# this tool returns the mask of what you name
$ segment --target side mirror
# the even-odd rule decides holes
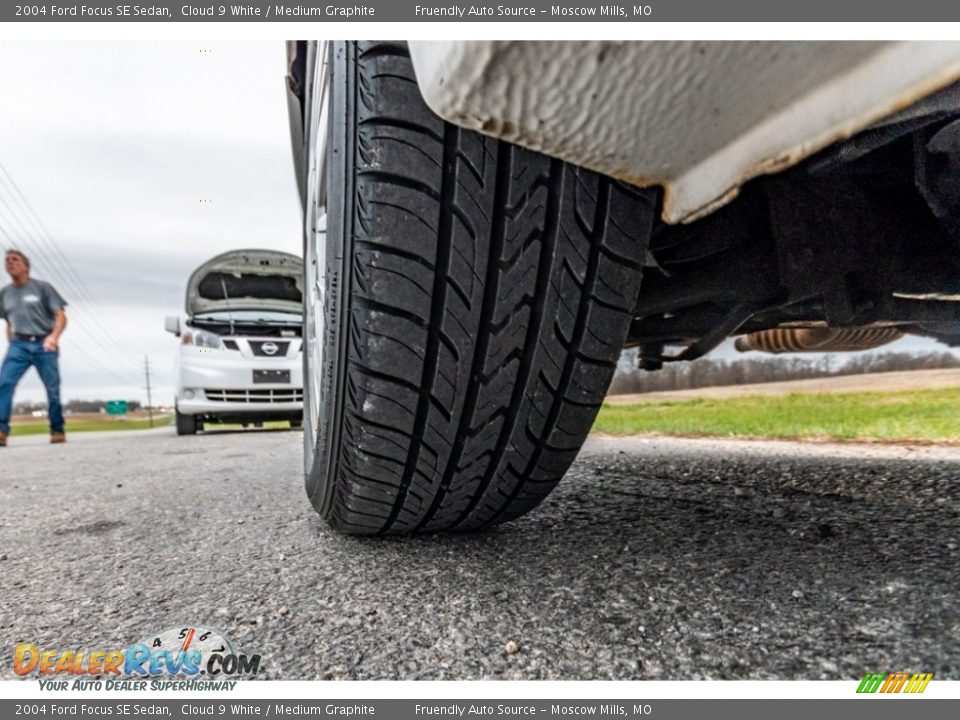
[[[165,330],[179,337],[181,333],[180,328],[180,320],[179,316],[166,316],[164,323]]]

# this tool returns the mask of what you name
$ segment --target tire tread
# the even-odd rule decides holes
[[[589,431],[610,380],[631,319],[654,208],[653,195],[570,165],[442,122],[410,88],[416,82],[404,43],[358,43],[347,71],[354,73],[356,92],[354,174],[357,195],[351,223],[356,254],[345,311],[349,314],[347,392],[328,520],[341,531],[360,534],[482,528],[517,517],[537,505],[562,477]]]

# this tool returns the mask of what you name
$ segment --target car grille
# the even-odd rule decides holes
[[[208,400],[216,402],[257,403],[272,403],[303,402],[303,392],[301,388],[257,389],[212,389],[206,388],[204,392]]]
[[[249,340],[249,344],[255,356],[268,357],[286,357],[290,342],[288,341],[277,341],[269,340],[259,341]],[[276,351],[269,353],[264,351],[264,346],[276,346]]]

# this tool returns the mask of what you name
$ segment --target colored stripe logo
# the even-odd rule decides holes
[[[923,693],[929,683],[933,677],[933,673],[912,673],[900,672],[898,673],[866,673],[857,690],[856,693],[903,693],[916,694]]]

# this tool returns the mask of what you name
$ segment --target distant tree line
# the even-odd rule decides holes
[[[68,400],[63,406],[65,411],[80,413],[94,413],[106,411],[106,401],[100,400],[76,400]],[[47,407],[46,402],[19,402],[14,404],[13,409],[13,414],[18,415],[26,415],[36,411],[45,411]],[[132,400],[128,400],[128,410],[131,412],[141,409],[142,405],[140,401]]]
[[[627,394],[721,386],[774,382],[847,375],[952,368],[960,368],[960,357],[949,352],[921,354],[897,352],[878,354],[853,355],[840,364],[835,356],[807,357],[769,357],[729,361],[708,359],[669,364],[657,371],[646,371],[635,368],[635,361],[621,362],[609,390],[609,394]],[[628,363],[634,366],[629,369],[623,367]]]

